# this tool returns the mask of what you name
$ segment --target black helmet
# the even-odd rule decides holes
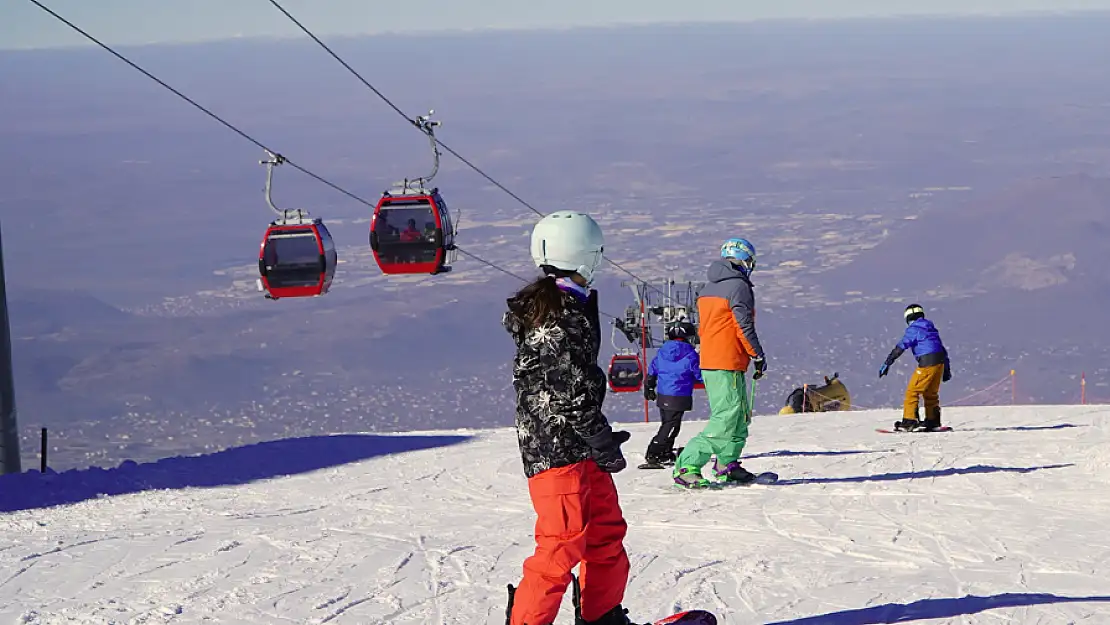
[[[921,319],[925,317],[925,311],[921,305],[916,303],[907,306],[904,312],[904,316],[907,326],[917,319]]]
[[[685,321],[672,325],[667,331],[667,339],[688,339],[696,335],[697,330],[693,324]]]

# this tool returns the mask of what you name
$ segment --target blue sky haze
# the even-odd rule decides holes
[[[773,18],[839,18],[869,16],[926,14],[982,14],[1049,11],[1110,10],[1110,0],[835,0],[777,0],[773,3],[751,0],[699,0],[682,4],[669,0],[568,0],[544,3],[503,0],[427,0],[417,3],[376,0],[284,0],[283,5],[318,34],[330,36],[457,29],[556,28],[618,24],[702,21],[742,21]],[[219,40],[240,37],[273,37],[302,36],[267,0],[190,0],[186,2],[136,0],[45,0],[45,4],[109,44],[122,45]],[[86,41],[26,0],[4,0],[0,5],[0,50],[88,45]]]

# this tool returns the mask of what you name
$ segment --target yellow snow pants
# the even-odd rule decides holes
[[[944,369],[944,363],[926,367],[918,367],[910,378],[904,400],[904,410],[903,419],[917,420],[918,412],[919,398],[923,399],[925,406],[925,413],[926,419],[935,414],[939,416],[939,390],[942,380]]]

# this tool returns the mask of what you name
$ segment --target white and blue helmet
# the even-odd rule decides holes
[[[731,238],[724,243],[721,248],[721,257],[729,260],[740,267],[747,273],[751,273],[756,268],[756,250],[754,245],[749,241],[743,238]]]

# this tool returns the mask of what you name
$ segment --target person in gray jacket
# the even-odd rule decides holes
[[[754,291],[750,276],[756,265],[755,246],[745,239],[735,238],[725,242],[721,249],[721,258],[710,264],[707,274],[708,282],[699,294],[697,302],[699,319],[700,365],[710,410],[709,424],[686,445],[676,462],[673,478],[676,484],[687,488],[708,486],[712,480],[747,484],[756,477],[740,465],[739,457],[746,443],[751,412],[744,375],[750,364],[754,366],[753,380],[761,378],[766,368],[764,351],[755,330],[755,308]],[[702,477],[702,469],[714,455],[716,459],[715,475],[709,479]]]

